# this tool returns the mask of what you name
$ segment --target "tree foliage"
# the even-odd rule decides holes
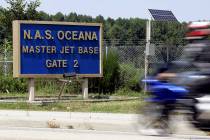
[[[110,18],[110,17],[106,19],[101,15],[96,16],[95,18],[87,15],[80,15],[74,12],[68,13],[70,14],[64,15],[63,13],[59,12],[53,15],[48,14],[43,11],[37,11],[37,9],[41,4],[39,0],[30,1],[22,0],[4,0],[10,5],[6,8],[0,7],[0,45],[5,37],[11,40],[12,28],[12,20],[35,20],[56,21],[79,22],[95,22],[103,24],[104,35],[104,39],[108,40],[108,45],[121,45],[121,42],[129,41],[129,45],[138,45],[138,40],[145,40],[146,28],[146,19],[134,18],[126,19],[122,18],[114,19]],[[184,32],[185,23],[179,24],[181,23],[165,22],[152,22],[152,41],[160,41],[165,42],[168,44],[179,44],[183,42]]]
[[[8,4],[9,6],[6,8],[4,8],[0,7],[0,43],[2,43],[5,37],[6,38],[10,40],[11,40],[12,32],[12,21],[15,20],[34,20],[39,19],[39,13],[37,10],[37,9],[41,3],[40,2],[39,0],[31,1],[29,3],[24,0],[5,0]]]
[[[120,18],[114,19],[110,17],[106,19],[101,15],[94,17],[87,15],[81,15],[74,12],[71,12],[65,15],[63,13],[59,12],[53,15],[47,13],[43,11],[37,11],[37,9],[41,4],[39,0],[28,1],[26,0],[4,0],[10,5],[6,8],[0,7],[0,46],[4,46],[5,42],[12,42],[12,20],[31,20],[54,21],[79,22],[99,23],[103,23],[103,37],[107,46],[115,46],[119,47],[128,46],[136,46],[140,47],[143,46],[141,41],[144,40],[145,42],[146,28],[146,19],[134,18],[127,19],[125,18]],[[176,45],[172,51],[176,50],[177,46],[183,43],[185,28],[186,23],[162,22],[152,22],[152,35],[151,40],[154,44],[158,44],[159,42],[163,42],[168,45],[168,47]],[[102,91],[99,91],[105,93],[112,92],[120,86],[118,82],[120,74],[119,66],[118,62],[112,61],[115,59],[117,60],[118,57],[116,52],[111,52],[113,53],[109,53],[107,57],[104,57],[104,75],[103,79],[95,80],[96,84],[94,85],[98,85]],[[139,74],[139,73],[135,71],[133,72],[137,77],[127,77],[127,81],[130,83],[136,83],[136,80]],[[167,55],[163,51],[162,50],[160,57]],[[134,68],[142,62],[138,62],[131,68]],[[131,71],[121,71],[121,74],[128,73]],[[135,59],[135,55],[128,57],[131,59]],[[124,68],[129,68],[132,66],[124,65]],[[136,88],[132,84],[128,87]],[[131,62],[135,62],[140,61],[136,59]],[[136,47],[133,51],[138,48]]]

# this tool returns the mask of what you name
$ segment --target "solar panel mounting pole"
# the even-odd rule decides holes
[[[152,19],[155,21],[167,21],[178,22],[178,21],[172,12],[167,10],[162,10],[152,9],[148,9]],[[145,78],[147,77],[149,66],[149,55],[151,55],[150,49],[151,45],[150,47],[151,33],[151,20],[148,20],[146,26],[146,41],[145,58]],[[169,61],[169,49],[167,46],[167,61]],[[146,83],[145,85],[145,90],[146,88]]]
[[[149,57],[149,48],[150,50],[149,46],[150,47],[151,33],[151,20],[150,19],[146,21],[146,42],[145,57],[145,80],[147,77],[149,65],[149,59],[148,61]],[[147,90],[147,86],[145,83],[145,92]]]

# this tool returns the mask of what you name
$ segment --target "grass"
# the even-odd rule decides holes
[[[144,102],[139,100],[134,100],[130,101],[126,101],[116,102],[108,103],[106,102],[102,103],[98,103],[94,105],[91,106],[90,111],[95,112],[101,112],[118,113],[138,113],[140,108],[143,106]]]
[[[122,98],[131,97],[140,97],[140,99],[124,101],[117,101],[97,102],[93,102],[77,101],[59,102],[53,103],[39,104],[32,104],[24,102],[6,103],[0,103],[0,109],[22,110],[46,111],[61,111],[82,112],[96,112],[117,113],[137,113],[144,104],[143,99],[143,98],[147,95],[142,92],[137,92],[129,90],[126,88],[122,88],[124,89],[120,89],[113,94],[111,96],[124,97]],[[28,93],[2,93],[1,92],[0,97],[24,97],[25,99],[21,99],[22,101],[26,99],[26,101],[28,97]],[[58,96],[58,94],[43,94],[43,92],[36,92],[36,96]],[[81,93],[80,96],[74,97],[72,97],[72,99],[76,99],[81,98]],[[88,94],[91,96],[100,96],[97,94]],[[108,96],[110,95],[99,95],[102,96]],[[62,94],[65,95],[72,95],[70,94]]]
[[[27,97],[28,96],[27,93],[18,93],[12,92],[10,93],[0,93],[0,97]]]
[[[113,96],[117,96],[132,97],[144,97],[147,95],[143,92],[141,92],[133,91],[127,88],[123,88],[118,90],[113,94]]]
[[[28,93],[18,93],[13,92],[9,93],[0,93],[0,97],[26,97],[27,98],[28,97]],[[55,93],[51,93],[50,95],[50,93],[36,92],[35,95],[38,96],[58,96],[59,94],[59,92]],[[64,93],[64,94],[61,95],[80,95],[78,94],[71,94]]]
[[[60,102],[56,103],[52,103],[44,105],[38,105],[26,103],[17,103],[19,102],[13,103],[0,103],[0,109],[4,109],[23,110],[44,111],[60,111],[79,112],[97,112],[116,113],[138,113],[139,110],[144,104],[143,100],[131,100],[129,101],[120,101],[100,102],[72,102],[64,103]]]
[[[125,97],[138,97],[142,98],[146,96],[148,96],[143,92],[139,92],[130,90],[126,88],[122,88],[122,89],[117,90],[115,93],[110,95],[111,94],[103,95],[104,94],[89,93],[90,98],[93,97],[98,98],[96,97],[101,98],[107,98],[111,96],[123,97],[127,98]],[[28,98],[28,93],[18,93],[12,92],[10,93],[0,93],[0,97],[17,97]],[[40,91],[36,91],[35,97],[36,95],[36,97],[41,96],[39,97],[46,96],[52,96],[56,97],[57,96],[58,98],[59,92],[55,93],[45,93]],[[82,94],[80,92],[80,94],[64,93],[61,95],[64,96],[66,95],[69,96],[73,95],[71,96],[78,96],[74,98],[77,99],[81,99]]]

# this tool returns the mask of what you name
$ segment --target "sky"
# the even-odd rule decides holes
[[[115,19],[120,17],[123,18],[140,18],[147,19],[151,17],[147,9],[171,10],[176,17],[180,22],[186,21],[187,22],[191,21],[206,20],[210,20],[210,0],[40,0],[41,4],[38,9],[50,14],[54,14],[58,12],[62,12],[63,14],[67,14],[71,12],[75,12],[78,14],[88,15],[94,17],[101,15],[106,18],[110,17]],[[0,5],[4,7],[8,6],[4,0],[0,0]]]

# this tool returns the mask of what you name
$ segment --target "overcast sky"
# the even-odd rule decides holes
[[[143,18],[149,18],[150,16],[147,9],[151,9],[170,10],[172,11],[179,21],[186,21],[209,20],[210,18],[210,0],[41,0],[41,5],[38,9],[38,10],[42,10],[48,13],[53,14],[60,12],[67,14],[71,12],[75,12],[78,14],[82,14],[89,15],[95,17],[98,15],[102,15],[106,18],[108,17],[115,18],[115,19],[119,17],[126,18],[136,18],[134,17]],[[8,7],[7,6],[4,0],[0,0],[0,5],[4,7]]]

